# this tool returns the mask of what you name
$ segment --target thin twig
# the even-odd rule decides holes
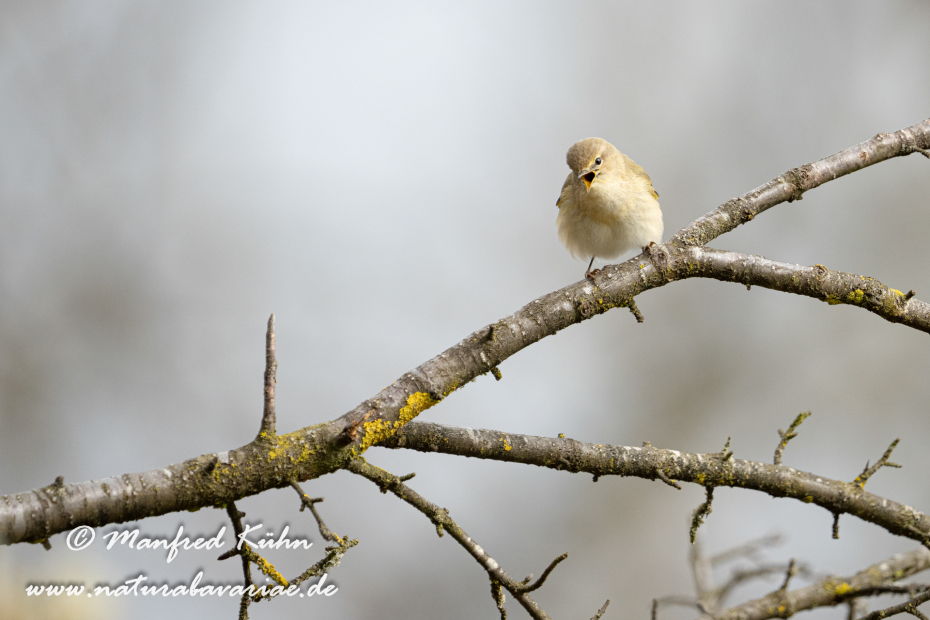
[[[610,603],[610,599],[606,599],[605,603],[591,619],[592,620],[598,620],[602,617]]]
[[[698,528],[704,523],[704,518],[712,512],[712,504],[714,487],[709,485],[705,487],[706,493],[706,500],[695,509],[692,515],[692,522],[690,530],[690,540],[692,544],[695,542],[696,535]]]
[[[790,580],[797,574],[795,559],[791,557],[786,571],[784,580],[779,590],[786,593]]]
[[[506,620],[507,616],[505,605],[505,595],[500,583],[491,577],[490,581],[491,585],[491,595],[499,611],[502,620]]]
[[[657,468],[656,473],[658,478],[668,485],[678,490],[682,490],[682,487],[677,483],[669,478],[661,468]]]
[[[864,487],[869,478],[877,472],[883,466],[895,468],[901,468],[901,464],[893,463],[888,460],[897,444],[899,443],[900,439],[895,439],[886,450],[882,457],[876,463],[870,467],[868,461],[863,471],[853,482],[853,484],[858,484],[860,488]]]
[[[254,564],[265,574],[286,590],[290,586],[297,586],[309,578],[323,574],[338,566],[344,554],[359,543],[357,539],[350,540],[346,537],[337,537],[338,546],[326,547],[327,555],[299,576],[289,581],[280,574],[271,563],[254,551],[249,544],[242,540],[241,545],[237,545],[217,558],[221,561],[238,555],[242,558],[246,590],[240,603],[240,620],[247,620],[248,616],[247,610],[250,603],[274,597],[269,593],[256,593],[253,597],[249,597],[248,588],[253,583],[249,564]],[[233,501],[229,502],[226,508],[233,525],[236,540],[239,540],[244,531],[241,520],[245,513],[238,511]],[[321,535],[325,526],[314,511],[313,503],[323,498],[313,500],[305,495],[298,487],[302,502],[310,507],[321,526]]]
[[[275,353],[275,339],[274,328],[275,316],[271,313],[268,323],[266,338],[266,366],[264,376],[264,409],[259,437],[267,439],[274,437],[276,433],[275,392],[277,363]]]
[[[652,605],[651,618],[656,620],[659,608],[663,606],[668,606],[672,605],[677,606],[692,608],[704,614],[704,608],[694,597],[672,595],[653,599]]]
[[[719,587],[712,592],[713,606],[715,610],[719,609],[723,603],[735,587],[750,580],[760,578],[779,573],[785,573],[786,568],[784,564],[762,566],[748,570],[735,570],[727,583]],[[795,573],[809,574],[807,567],[803,565],[800,565],[795,569]]]
[[[564,553],[553,560],[545,570],[537,581],[531,585],[521,586],[521,592],[529,592],[534,591],[540,588],[558,564],[565,560],[569,555],[568,553]]]
[[[696,595],[693,600],[689,599],[689,604],[701,605],[708,593],[714,589],[714,584],[712,567],[710,563],[703,553],[701,542],[696,540],[692,544],[689,550],[689,556],[688,560],[694,583],[694,587]],[[676,597],[665,597],[659,602],[675,602]]]
[[[805,419],[811,415],[810,411],[806,412],[803,412],[798,415],[789,427],[787,431],[778,430],[781,440],[776,448],[773,461],[774,465],[781,465],[783,452],[789,441],[797,436],[796,430]]]
[[[317,522],[321,536],[326,540],[331,542],[342,543],[342,538],[333,532],[326,526],[321,517],[315,508],[315,504],[324,501],[324,498],[311,498],[304,493],[302,489],[296,481],[291,481],[290,486],[295,489],[300,497],[302,503],[301,512],[306,508],[310,510]]]
[[[719,454],[722,461],[727,461],[731,459],[733,455],[733,451],[729,450],[731,443],[731,437],[728,438],[723,449]]]
[[[436,526],[438,530],[446,531],[481,565],[491,578],[501,584],[524,608],[536,620],[548,620],[549,616],[523,589],[523,584],[514,580],[509,574],[451,519],[447,510],[433,504],[408,487],[396,476],[380,468],[371,465],[362,457],[348,461],[346,469],[371,481],[380,487],[383,492],[389,491],[427,516]]]
[[[724,551],[713,556],[709,560],[712,565],[716,566],[735,559],[746,557],[750,558],[763,548],[776,546],[782,543],[783,538],[781,534],[775,533],[748,542]]]
[[[909,583],[907,584],[893,584],[877,586],[868,590],[867,595],[893,594],[906,594],[912,598],[930,589],[930,585],[924,584]]]
[[[240,601],[239,616],[239,620],[248,620],[248,609],[251,599],[248,593],[248,587],[253,584],[250,567],[250,563],[246,556],[241,556],[246,591],[244,592]],[[241,519],[246,514],[238,511],[234,502],[229,502],[226,507],[227,513],[233,525],[236,540],[239,540],[239,536],[243,534],[243,529]],[[219,556],[221,560],[226,558]],[[247,546],[244,542],[242,546]]]
[[[342,558],[347,551],[358,544],[358,539],[348,539],[348,537],[342,537],[337,545],[326,547],[326,556],[295,578],[287,582],[287,587],[298,586],[308,579],[328,573],[340,564]],[[279,593],[273,596],[270,592],[258,598],[270,599],[280,595]]]
[[[922,620],[927,620],[927,617],[916,608],[929,600],[930,600],[930,589],[898,605],[875,611],[863,617],[861,620],[878,620],[902,613],[908,613]]]

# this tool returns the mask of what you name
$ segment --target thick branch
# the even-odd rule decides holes
[[[796,612],[827,606],[834,606],[858,597],[881,593],[880,586],[889,584],[930,568],[930,551],[924,548],[919,549],[898,555],[876,564],[850,577],[830,577],[811,586],[788,592],[777,590],[764,597],[728,609],[722,613],[714,615],[715,620],[764,620],[770,618],[786,618]]]
[[[847,513],[877,525],[892,533],[926,543],[930,534],[930,516],[904,505],[867,492],[857,484],[834,480],[782,466],[732,458],[724,459],[720,453],[701,454],[646,447],[627,447],[582,442],[564,437],[550,438],[499,432],[493,430],[461,428],[431,423],[416,422],[408,425],[381,447],[402,448],[534,465],[576,473],[583,472],[597,476],[616,475],[654,479],[656,470],[662,469],[672,479],[708,487],[729,486],[761,491],[776,497],[785,497],[816,504],[835,514]]]

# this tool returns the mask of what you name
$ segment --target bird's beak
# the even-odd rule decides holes
[[[590,187],[594,180],[596,176],[596,172],[589,169],[584,169],[578,176],[579,179],[582,179],[586,186],[586,189],[590,189]]]

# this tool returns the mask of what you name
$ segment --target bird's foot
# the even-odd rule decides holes
[[[601,269],[592,269],[594,270],[588,269],[585,274],[585,278],[593,281],[595,275],[601,272]]]
[[[662,268],[659,266],[667,263],[667,257],[662,247],[658,245],[654,242],[650,242],[650,244],[642,248],[642,252],[650,258],[651,262],[658,268]]]

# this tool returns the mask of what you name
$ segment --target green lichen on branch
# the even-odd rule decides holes
[[[691,544],[695,542],[698,528],[703,524],[704,520],[712,511],[712,506],[714,486],[706,486],[706,500],[696,508],[692,515],[692,521],[689,533]]]

